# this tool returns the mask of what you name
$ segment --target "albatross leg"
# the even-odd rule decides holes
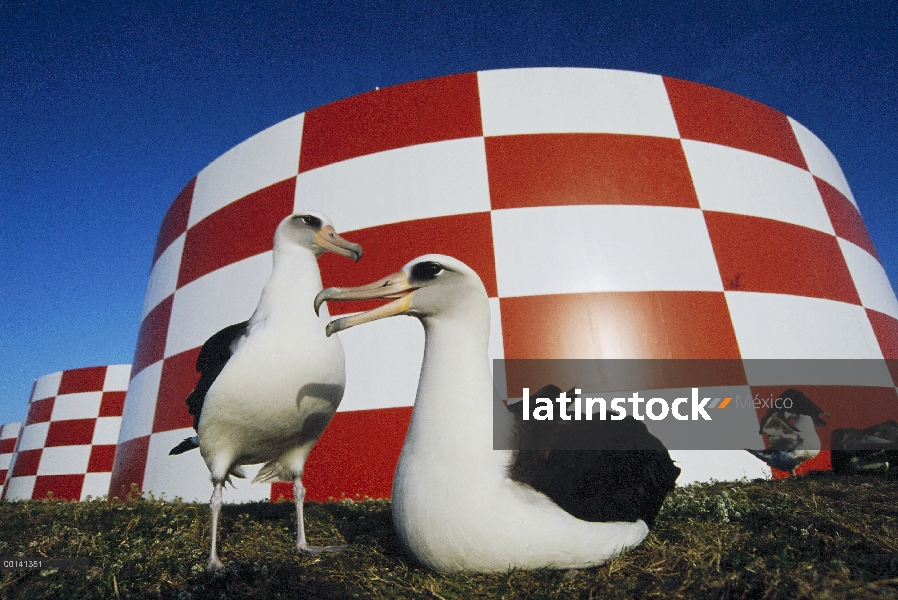
[[[304,526],[303,505],[305,497],[306,491],[302,483],[301,477],[297,477],[294,481],[294,493],[296,506],[297,524],[297,538],[296,547],[299,552],[314,555],[320,554],[322,552],[336,552],[344,550],[347,546],[346,545],[334,546],[310,546],[307,542],[305,535]]]
[[[216,482],[210,502],[211,516],[211,547],[209,560],[207,571],[211,572],[223,568],[223,564],[219,559],[217,555],[217,533],[218,521],[222,505],[222,494],[223,482]]]

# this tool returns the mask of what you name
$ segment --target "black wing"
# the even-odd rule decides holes
[[[232,354],[231,347],[234,341],[246,332],[248,320],[225,328],[213,335],[203,344],[196,363],[196,370],[200,373],[200,377],[194,389],[187,398],[185,402],[188,407],[189,413],[194,416],[193,429],[197,430],[206,394],[222,370]]]
[[[512,479],[529,485],[546,495],[567,512],[579,519],[596,522],[644,520],[649,526],[653,524],[665,498],[673,489],[680,470],[672,461],[666,448],[640,421],[628,417],[621,421],[602,420],[518,422],[519,445],[508,471]],[[555,398],[560,390],[554,386],[547,386],[532,396]],[[574,397],[572,389],[567,396]]]

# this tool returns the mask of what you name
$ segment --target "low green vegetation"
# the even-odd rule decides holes
[[[389,501],[347,501],[308,505],[306,515],[309,539],[314,544],[350,544],[345,552],[314,557],[298,556],[293,549],[295,513],[291,502],[232,505],[223,508],[219,551],[227,569],[214,574],[204,573],[209,539],[209,506],[143,497],[75,503],[53,500],[0,503],[0,556],[90,557],[90,568],[85,571],[0,571],[0,596],[6,598],[158,598],[185,600],[240,598],[678,598],[898,598],[898,480],[892,478],[848,477],[820,474],[791,480],[700,484],[677,489],[668,499],[653,532],[642,545],[601,567],[577,571],[515,571],[493,575],[440,575],[415,565],[399,548],[391,526]]]

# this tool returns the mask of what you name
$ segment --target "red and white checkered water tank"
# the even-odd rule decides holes
[[[156,494],[206,500],[212,488],[198,451],[170,458],[168,450],[193,432],[184,401],[197,379],[194,365],[202,343],[222,327],[248,319],[271,270],[272,235],[279,220],[297,209],[317,209],[330,216],[341,235],[364,246],[365,256],[358,264],[328,254],[320,260],[324,285],[359,285],[391,273],[419,254],[438,253],[456,256],[477,271],[485,283],[493,316],[490,349],[492,358],[898,358],[898,302],[877,256],[842,171],[826,146],[803,126],[775,110],[726,91],[658,75],[598,69],[542,68],[467,73],[384,88],[320,107],[281,122],[236,146],[201,171],[176,198],[160,226],[113,477],[112,492],[133,483]],[[310,499],[362,495],[386,498],[413,404],[423,349],[423,330],[414,319],[386,319],[340,333],[347,362],[347,388],[338,413],[309,458],[304,479]],[[765,465],[743,451],[677,453],[683,472],[680,481],[770,474]],[[283,488],[239,483],[230,500],[278,496]],[[887,412],[898,405],[892,381],[878,389]],[[331,314],[358,311],[357,304],[331,304]]]
[[[0,426],[0,497],[1,497],[12,461],[16,444],[21,428],[21,423],[11,423]]]
[[[74,369],[49,374],[37,379],[34,385],[26,418],[19,432],[3,497],[8,500],[45,498],[50,491],[57,498],[76,500],[108,494],[109,485],[131,365],[125,364]]]

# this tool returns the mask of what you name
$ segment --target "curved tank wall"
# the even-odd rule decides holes
[[[18,434],[10,471],[3,497],[8,500],[45,498],[50,491],[57,498],[73,500],[104,496],[108,493],[114,456],[121,424],[121,417],[132,365],[111,365],[67,370],[46,375],[37,379],[33,388],[26,418]]]
[[[838,163],[823,143],[802,125],[769,107],[719,89],[655,75],[598,69],[545,68],[469,73],[410,83],[345,99],[290,118],[248,139],[211,163],[178,195],[164,218],[154,255],[111,487],[113,493],[133,483],[152,493],[206,500],[212,488],[198,451],[170,458],[168,450],[193,432],[184,400],[198,378],[193,368],[202,342],[221,328],[249,318],[271,269],[272,234],[279,219],[299,208],[326,212],[346,238],[363,244],[366,256],[356,265],[329,255],[320,260],[324,285],[356,285],[377,279],[423,253],[451,254],[475,268],[485,283],[493,316],[490,353],[495,358],[898,358],[898,304]],[[389,319],[340,333],[347,356],[347,388],[341,408],[308,460],[305,479],[309,499],[359,495],[389,497],[392,475],[411,411],[423,346],[423,332],[415,319]],[[684,471],[680,481],[761,476],[771,471],[745,452],[675,452]],[[240,483],[228,501],[279,496],[286,487]],[[898,399],[893,382],[877,386],[876,417],[893,418]],[[331,315],[360,309],[352,303],[330,306]],[[825,452],[806,468],[827,467]]]
[[[2,496],[14,453],[16,444],[21,427],[21,423],[11,423],[0,426],[0,498]]]

